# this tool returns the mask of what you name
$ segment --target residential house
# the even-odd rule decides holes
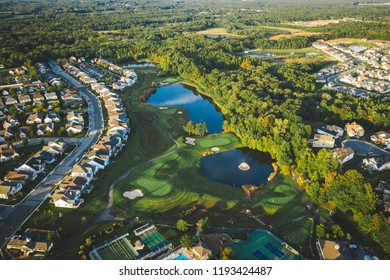
[[[121,139],[123,143],[127,142],[128,138],[128,133],[126,131],[122,130],[110,130],[112,131],[108,131],[107,134],[110,137],[119,137]]]
[[[11,127],[12,127],[11,123],[10,123],[6,120],[4,120],[2,124],[2,127],[6,130],[10,128]]]
[[[356,123],[357,122],[353,122],[350,124],[351,123],[347,123],[345,126],[345,131],[346,131],[348,136],[351,137],[363,137],[365,132],[365,131],[362,126]]]
[[[28,129],[28,127],[24,126],[22,127],[20,127],[19,130],[19,137],[22,139],[27,137]]]
[[[329,136],[333,138],[338,138],[339,136],[339,134],[335,131],[328,130],[326,127],[321,127],[323,128],[319,128],[315,131],[319,134]]]
[[[56,141],[52,142],[48,142],[47,146],[46,147],[51,148],[46,150],[48,151],[55,154],[60,154],[62,155],[65,151],[68,145],[68,144],[64,142],[57,139]]]
[[[30,125],[35,123],[37,124],[41,124],[42,122],[42,114],[38,114],[40,113],[36,114],[31,114],[26,121],[26,124],[30,124]]]
[[[4,130],[4,136],[6,140],[12,138],[14,136],[14,132],[13,132],[12,128],[7,128],[9,129]]]
[[[11,160],[15,158],[19,157],[19,155],[15,150],[12,145],[8,146],[9,145],[1,145],[0,148],[0,162],[3,162]]]
[[[36,133],[38,136],[42,136],[46,134],[51,133],[54,131],[54,125],[53,123],[49,123],[47,124],[42,124],[38,126]]]
[[[59,188],[55,189],[55,190],[52,197],[55,207],[72,208],[77,208],[85,201],[82,199],[80,199],[81,192],[77,189],[70,187],[66,187],[68,188]]]
[[[72,103],[78,102],[82,102],[82,96],[75,92],[68,89],[66,91],[65,89],[63,96],[62,94],[62,98],[67,104]]]
[[[23,185],[25,185],[28,180],[30,179],[30,175],[28,173],[21,171],[10,171],[4,176],[4,180],[10,182],[19,183]]]
[[[372,141],[378,144],[386,145],[390,143],[390,133],[388,133],[384,131],[379,131],[370,137],[371,141]]]
[[[112,84],[112,88],[115,90],[121,90],[125,89],[126,85],[122,83],[117,82],[113,82]]]
[[[344,132],[343,128],[340,127],[335,125],[328,125],[327,124],[326,129],[333,132],[337,132],[337,137],[334,138],[339,138],[343,136]]]
[[[20,103],[24,104],[28,103],[32,101],[30,95],[19,95],[18,98]]]
[[[50,101],[48,100],[57,101],[58,99],[57,94],[54,92],[49,92],[51,93],[46,93],[45,96],[46,100]]]
[[[82,165],[86,164],[87,166],[94,167],[97,171],[105,168],[105,161],[97,157],[92,158],[94,159],[85,159],[81,161],[81,162]]]
[[[49,232],[48,230],[43,230],[33,229],[27,228],[25,232],[20,235],[16,235],[11,237],[11,238],[7,244],[7,250],[17,250],[21,251],[25,255],[29,255],[35,253],[46,254],[52,250],[53,246],[52,241],[48,240]]]
[[[45,124],[50,123],[54,123],[52,122],[56,123],[60,122],[60,119],[57,114],[52,112],[53,113],[49,113],[45,116],[44,121]]]
[[[197,260],[208,260],[210,255],[212,254],[212,251],[207,248],[206,248],[200,243],[191,248],[191,252],[192,251],[194,255]]]
[[[90,180],[92,179],[94,174],[95,174],[94,169],[94,168],[86,166],[87,165],[75,165],[72,170],[71,175],[71,176],[78,177],[86,177]]]
[[[14,169],[16,171],[23,171],[30,172],[32,176],[31,177],[32,180],[35,180],[37,175],[38,174],[43,172],[45,168],[46,165],[42,159],[37,158],[33,157],[26,162],[20,166]]]
[[[35,155],[35,156],[40,159],[46,164],[52,164],[55,160],[55,154],[44,150],[39,152]]]
[[[339,161],[342,164],[354,158],[354,151],[352,148],[348,147],[349,148],[337,148],[332,150],[333,157],[336,157]]]
[[[8,106],[13,105],[18,103],[18,100],[15,98],[17,97],[9,96],[5,98],[5,105]]]
[[[0,199],[8,199],[14,196],[23,189],[23,185],[21,183],[15,182],[4,181],[0,181]]]
[[[4,104],[1,98],[0,99],[0,108],[4,108]]]
[[[0,144],[6,143],[5,142],[6,139],[5,138],[5,131],[0,131]]]
[[[320,258],[323,260],[351,260],[352,258],[351,254],[348,248],[348,247],[344,241],[336,241],[326,240],[320,239],[318,242],[318,247],[320,248],[319,252],[320,254]]]
[[[318,148],[333,148],[335,144],[335,140],[333,137],[325,135],[315,134],[314,137],[312,146]]]
[[[73,134],[77,134],[82,132],[83,130],[83,126],[81,125],[77,122],[73,122],[66,124],[65,128],[68,134],[72,133]]]
[[[35,103],[39,103],[44,101],[45,100],[44,96],[40,93],[34,93],[32,97],[33,102]]]
[[[62,182],[59,186],[59,188],[70,187],[77,189],[81,191],[86,190],[88,186],[91,178],[78,176],[77,177],[71,176],[66,176]]]
[[[100,141],[99,144],[102,144],[108,147],[110,147],[110,149],[112,152],[112,154],[116,156],[117,153],[122,149],[124,145],[122,142],[122,138],[117,135],[110,135],[112,136],[105,135],[107,136],[103,136]]]
[[[98,159],[100,161],[96,161],[100,164],[103,165],[103,169],[108,165],[109,161],[109,157],[108,153],[110,152],[105,153],[105,150],[102,149],[97,151],[95,150],[93,150],[88,153],[88,157],[91,161],[92,160]]]
[[[389,169],[390,169],[390,157],[373,157],[371,158],[367,158],[363,159],[362,164],[366,170],[370,172],[379,171],[383,171]]]
[[[76,111],[71,111],[67,114],[66,118],[69,124],[71,122],[76,122],[81,125],[85,124],[84,123],[83,113]]]

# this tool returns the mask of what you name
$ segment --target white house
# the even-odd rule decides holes
[[[58,116],[56,116],[58,115],[54,113],[50,113],[46,115],[44,119],[44,123],[51,123],[56,122],[54,123],[60,122],[60,120]]]
[[[46,100],[54,100],[52,101],[58,100],[57,94],[54,92],[49,92],[51,93],[46,93],[45,96]]]
[[[349,148],[338,148],[334,149],[331,151],[334,157],[336,157],[339,161],[339,162],[343,164],[348,161],[354,158],[354,153],[353,149]]]
[[[0,181],[0,199],[8,199],[16,194],[22,190],[23,186],[21,183],[15,182],[4,181]]]
[[[39,114],[31,114],[26,121],[27,124],[31,124],[30,125],[35,123],[40,124],[42,123],[42,119],[37,115]]]
[[[90,167],[86,166],[79,165],[75,165],[72,170],[71,175],[71,176],[78,177],[87,177],[91,179],[93,178],[94,173],[94,169]]]
[[[48,133],[50,133],[54,131],[54,125],[53,123],[49,123],[47,124],[43,124],[38,126],[37,131],[38,132],[36,132],[38,136],[42,136]]]
[[[34,176],[33,180],[34,180],[37,174],[43,172],[46,166],[43,160],[36,158],[33,157],[25,163],[18,167],[13,170],[18,171],[25,171],[34,174]]]
[[[333,148],[335,144],[335,140],[333,137],[325,135],[315,134],[314,137],[312,146],[318,148]]]
[[[346,131],[348,136],[351,137],[363,137],[365,132],[365,131],[362,126],[356,123],[357,122],[353,122],[350,124],[351,123],[347,123],[345,126],[345,131]]]
[[[15,150],[12,145],[10,146],[4,144],[0,146],[0,162],[4,162],[10,160],[11,160],[19,156],[19,155]]]
[[[79,122],[72,122],[74,121],[71,122],[67,124],[66,125],[66,130],[68,134],[70,133],[77,134],[82,132],[83,130],[83,126],[78,123]]]
[[[52,198],[54,203],[55,207],[70,208],[77,208],[85,201],[82,199],[80,199],[80,194],[81,194],[80,190],[78,190],[70,187],[68,188],[59,188],[55,190]]]

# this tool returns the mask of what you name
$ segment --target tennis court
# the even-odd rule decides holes
[[[264,230],[256,230],[250,234],[247,240],[236,242],[230,245],[234,253],[234,258],[242,260],[278,260],[303,259],[300,255],[295,254],[291,251],[287,249],[288,245],[269,232]]]
[[[165,238],[156,230],[151,230],[140,235],[141,238],[144,244],[146,244],[152,251],[156,248],[161,247],[160,245],[165,244],[166,242]]]
[[[135,259],[138,254],[134,249],[130,243],[126,238],[127,237],[122,237],[104,245],[96,249],[96,254],[103,260],[131,260]]]

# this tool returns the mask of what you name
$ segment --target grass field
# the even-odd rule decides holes
[[[309,211],[304,207],[296,193],[291,176],[290,175],[286,176],[278,175],[274,180],[266,185],[256,196],[257,201],[254,203],[253,208],[258,209],[257,216],[263,221],[272,225],[279,225],[279,224],[297,217],[308,215]]]
[[[340,39],[329,40],[328,42],[332,43],[333,42],[341,44],[350,45],[357,45],[362,46],[371,47],[375,46],[377,42],[387,42],[389,41],[377,40],[358,39],[354,38],[338,38]]]
[[[313,222],[312,218],[305,218],[305,219],[282,228],[278,230],[273,231],[273,233],[282,239],[287,243],[296,249],[301,253],[309,257],[311,253],[310,248],[310,233],[312,232]]]
[[[278,40],[282,38],[287,38],[299,36],[309,36],[318,35],[321,33],[315,32],[310,32],[305,30],[294,28],[279,27],[269,26],[257,26],[257,28],[261,28],[274,30],[278,30],[282,32],[281,34],[271,36],[269,39],[274,40]]]
[[[196,34],[210,36],[212,37],[217,36],[235,37],[243,37],[239,35],[234,33],[230,33],[224,28],[212,28],[210,29],[204,30],[196,32]]]

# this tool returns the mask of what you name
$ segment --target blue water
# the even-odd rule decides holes
[[[173,84],[171,85],[163,86],[157,89],[156,93],[150,96],[148,103],[155,106],[175,106],[184,108],[188,113],[191,120],[197,123],[206,122],[208,129],[208,134],[218,133],[222,131],[222,126],[223,118],[222,113],[218,111],[216,106],[209,100],[196,92],[196,90],[180,84]]]
[[[270,164],[271,160],[268,154],[248,149],[235,149],[228,151],[206,156],[201,159],[200,167],[200,171],[202,175],[213,181],[240,188],[244,185],[251,184],[255,185],[264,184],[268,181],[268,177],[274,171]],[[237,167],[243,162],[246,162],[250,167],[250,169],[246,171],[241,170]]]
[[[179,256],[174,259],[175,260],[188,260],[188,259],[184,254],[180,253]]]

